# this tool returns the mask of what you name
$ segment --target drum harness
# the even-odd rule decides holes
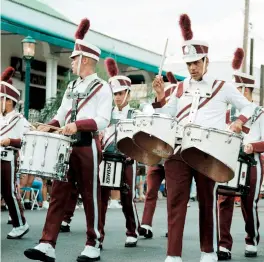
[[[72,123],[76,121],[77,120],[78,106],[81,99],[83,99],[87,98],[92,91],[97,85],[101,83],[102,82],[98,79],[96,79],[89,83],[87,87],[83,93],[75,92],[73,92],[73,89],[77,87],[82,81],[80,82],[76,85],[77,80],[75,80],[72,82],[72,86],[70,87],[71,91],[67,93],[67,97],[68,99],[72,99],[72,106],[71,117],[70,122]],[[77,132],[77,133],[71,136],[73,143],[75,143],[81,140],[81,134]],[[91,134],[93,135],[92,131]]]
[[[188,118],[188,123],[192,123],[195,121],[198,110],[200,99],[204,97],[209,98],[212,96],[212,88],[210,88],[210,92],[208,89],[207,92],[201,92],[200,88],[196,88],[195,90],[188,91],[189,87],[191,87],[192,83],[190,78],[189,83],[189,85],[188,86],[184,92],[184,96],[192,96],[192,104],[190,110],[190,112]],[[175,154],[180,150],[181,146],[182,145],[177,145],[174,151],[174,155]]]

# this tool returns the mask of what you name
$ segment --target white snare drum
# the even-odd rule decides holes
[[[135,123],[135,132],[133,136],[133,139],[138,146],[145,150],[162,158],[167,158],[173,153],[175,145],[175,135],[176,131],[177,123],[176,119],[164,114],[154,114],[150,115],[144,114],[138,114],[134,117]]]
[[[233,179],[225,183],[219,183],[218,188],[218,194],[225,195],[229,195],[233,196],[238,195],[244,195],[249,193],[250,181],[250,170],[251,166],[256,165],[256,161],[248,156],[248,155],[244,154],[242,155],[240,154],[237,162],[237,166],[235,171],[235,175]]]
[[[19,170],[18,172],[21,173],[39,176],[48,179],[52,179],[64,181],[68,181],[66,177],[68,169],[68,165],[71,152],[71,139],[63,135],[44,132],[34,131],[30,131],[24,135],[21,151]]]
[[[103,156],[103,160],[100,165],[99,170],[100,185],[104,187],[109,187],[115,189],[120,189],[124,187],[123,178],[124,174],[125,162],[125,157],[119,154],[111,153],[104,153]]]
[[[134,143],[134,142],[132,138],[134,133],[135,128],[134,124],[134,120],[130,119],[126,119],[124,120],[120,120],[117,125],[117,146],[118,150],[124,154],[132,159],[136,160],[136,161],[150,166],[156,164],[161,161],[161,157],[155,155],[148,152],[148,151],[144,150]]]
[[[234,178],[235,172],[237,165],[237,161],[242,141],[242,137],[234,133],[211,128],[207,128],[192,124],[189,124],[184,127],[184,133],[182,143],[181,156],[186,163],[196,170],[212,179],[214,181],[222,183],[227,182]]]

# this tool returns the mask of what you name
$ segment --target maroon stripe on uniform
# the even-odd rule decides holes
[[[209,98],[208,98],[201,103],[198,107],[198,109],[199,109],[208,103],[220,90],[223,86],[225,82],[226,81],[222,81],[221,83],[215,91],[213,92],[211,97]],[[186,114],[179,119],[179,122],[183,120],[183,119],[189,115],[189,113]],[[216,80],[213,85],[213,88],[217,82]],[[190,105],[191,107],[191,104]]]

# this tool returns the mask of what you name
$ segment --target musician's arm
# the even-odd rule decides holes
[[[15,133],[17,138],[10,138],[10,142],[9,146],[11,146],[19,149],[20,147],[21,149],[21,140],[24,134],[29,131],[29,125],[30,125],[28,121],[23,117],[21,117],[17,123],[13,128],[15,129],[14,132]]]
[[[258,153],[264,153],[264,113],[262,113],[259,118],[259,123],[258,123],[259,125],[261,137],[260,141],[252,143],[251,143],[253,147],[253,152]]]
[[[103,87],[101,89],[96,95],[97,102],[96,115],[93,119],[86,119],[78,120],[75,122],[78,131],[99,131],[103,130],[109,125],[111,117],[113,96],[110,88],[106,82]]]
[[[160,98],[158,102],[156,98],[154,103],[152,103],[152,107],[153,107],[156,113],[162,113],[172,115],[170,116],[175,117],[177,112],[177,105],[178,99],[176,96],[177,88],[176,88],[170,98],[168,102],[166,103],[165,95],[161,100]]]
[[[226,102],[231,104],[237,108],[239,110],[240,114],[238,117],[237,121],[239,121],[240,120],[242,124],[245,124],[248,120],[254,113],[256,106],[255,104],[247,100],[237,89],[234,85],[227,83],[225,83],[223,87],[224,90],[223,91],[225,92]]]

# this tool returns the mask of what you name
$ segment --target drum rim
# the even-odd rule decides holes
[[[154,114],[138,114],[133,117],[134,119],[139,118],[145,117],[158,118],[169,119],[177,122],[176,116],[175,118],[165,114],[156,113]]]
[[[31,136],[35,135],[37,136],[48,137],[55,138],[67,141],[68,142],[72,142],[72,139],[69,137],[65,136],[61,134],[57,134],[45,132],[39,131],[30,131],[24,134],[25,138],[27,136],[33,135]]]
[[[203,130],[207,130],[210,129],[210,131],[217,133],[225,134],[230,135],[232,135],[232,137],[236,137],[242,139],[243,137],[242,135],[229,131],[218,129],[210,127],[204,127],[200,125],[194,124],[187,124],[184,126],[184,130],[189,127],[198,128]]]

